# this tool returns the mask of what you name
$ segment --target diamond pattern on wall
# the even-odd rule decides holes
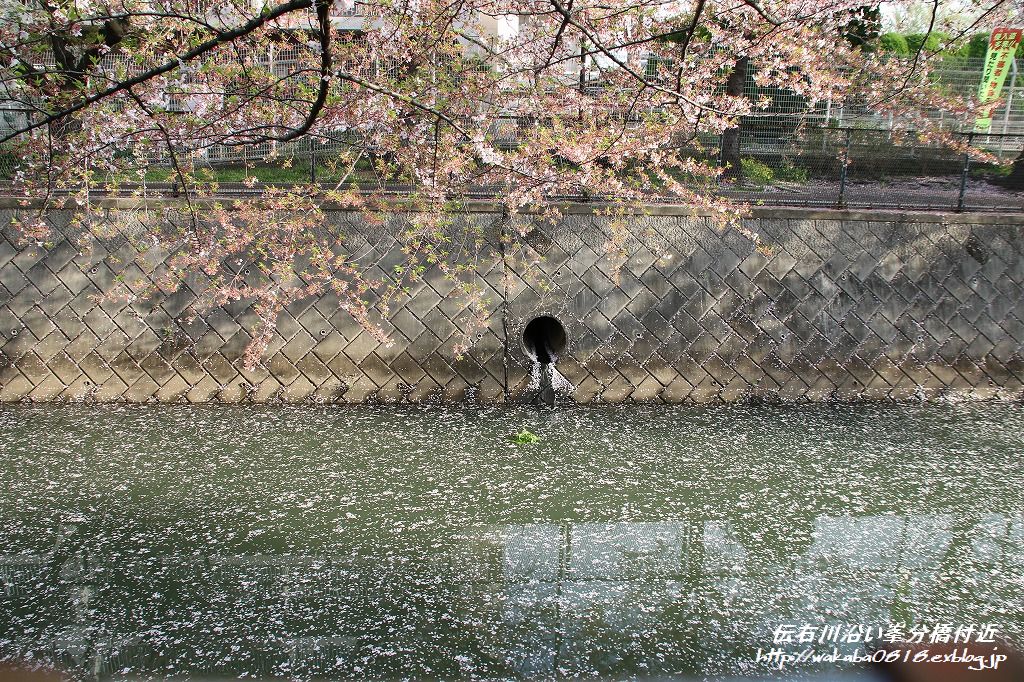
[[[157,253],[136,264],[131,243],[117,230],[129,221],[109,210],[109,237],[81,248],[80,235],[68,232],[66,215],[52,214],[56,237],[50,246],[20,246],[8,231],[0,241],[0,400],[193,401],[320,401],[527,400],[533,397],[531,367],[521,340],[525,325],[536,315],[553,315],[565,325],[570,342],[557,367],[573,385],[572,398],[581,402],[703,402],[749,400],[899,399],[1020,397],[1024,388],[1024,243],[1020,217],[900,215],[760,210],[745,226],[760,236],[757,245],[738,232],[719,233],[705,220],[660,207],[660,215],[636,216],[621,265],[603,251],[611,233],[602,218],[579,212],[550,225],[522,215],[511,226],[496,213],[469,213],[455,230],[472,228],[484,238],[472,255],[476,282],[490,298],[492,313],[467,354],[457,359],[454,350],[473,313],[438,271],[428,271],[383,322],[392,342],[383,344],[358,326],[331,295],[295,304],[284,312],[260,366],[246,370],[241,359],[259,321],[249,305],[238,301],[191,319],[182,316],[203,286],[202,280],[131,304],[101,298],[115,282],[153,278],[163,265]],[[356,214],[331,210],[332,229],[345,230],[347,247],[370,272],[385,278],[400,259],[396,223],[381,227],[364,224]],[[500,230],[520,230],[527,236],[507,253],[499,247]],[[0,218],[9,225],[14,208]]]

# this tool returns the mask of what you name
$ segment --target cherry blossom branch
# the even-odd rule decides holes
[[[51,124],[116,94],[178,69],[182,64],[193,60],[224,44],[246,35],[259,28],[291,12],[312,7],[314,0],[291,0],[286,3],[267,11],[237,27],[221,33],[174,59],[84,98],[78,102],[13,131],[0,138],[0,143],[6,142],[32,130]]]
[[[602,42],[587,28],[575,20],[562,4],[557,0],[548,0],[558,13],[565,17],[566,21],[575,27],[607,57],[629,75],[644,86],[668,95],[700,109],[709,110],[715,113],[724,115],[724,113],[697,102],[677,91],[670,90],[650,81],[638,73],[610,50],[603,46]]]

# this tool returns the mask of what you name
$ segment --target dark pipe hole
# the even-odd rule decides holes
[[[548,316],[541,316],[530,321],[523,333],[523,340],[526,351],[530,358],[543,364],[550,364],[555,363],[560,355],[566,348],[567,338],[564,328],[555,318]]]

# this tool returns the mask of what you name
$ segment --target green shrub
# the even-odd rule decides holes
[[[972,165],[969,172],[971,177],[984,178],[982,179],[995,178],[1004,178],[1009,176],[1013,169],[1013,164],[979,164],[977,165]]]
[[[771,167],[753,158],[742,158],[741,163],[742,171],[744,180],[749,184],[762,187],[771,184],[775,178],[775,174]]]
[[[947,56],[953,56],[963,58],[984,58],[987,52],[990,33],[979,33],[972,35],[968,41],[959,45],[956,49],[946,49],[951,37],[945,33],[936,31],[929,34],[917,33],[903,35],[898,33],[886,33],[879,37],[879,47],[884,51],[896,56],[909,56],[914,54],[923,46],[926,51],[935,52],[941,52]],[[1024,57],[1024,41],[1017,48],[1016,57]]]
[[[905,37],[908,47],[908,54],[912,55],[923,49],[928,52],[938,52],[949,39],[947,34],[940,32],[932,32],[927,34],[918,33],[908,34]]]
[[[885,33],[880,38],[880,46],[883,51],[889,52],[899,56],[905,56],[909,54],[909,48],[906,37],[898,33]]]
[[[15,154],[4,151],[0,153],[0,179],[8,179],[13,176],[15,168],[18,162],[18,158]]]
[[[972,36],[964,50],[967,56],[973,58],[983,58],[986,56],[989,40],[989,34],[985,33],[980,33]]]
[[[778,180],[795,183],[804,183],[808,182],[809,176],[807,168],[795,166],[787,161],[782,167],[774,171],[774,175]]]

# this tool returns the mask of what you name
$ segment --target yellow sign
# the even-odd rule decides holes
[[[1001,27],[994,29],[991,34],[986,56],[982,80],[978,92],[979,103],[983,105],[994,102],[999,99],[1007,74],[1010,69],[1018,45],[1021,41],[1024,30]],[[975,132],[988,132],[991,126],[994,104],[980,108],[975,124]]]

